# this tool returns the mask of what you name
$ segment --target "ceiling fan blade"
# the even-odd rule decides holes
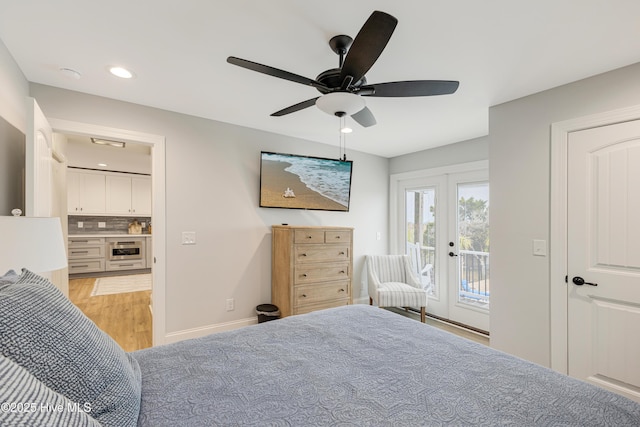
[[[362,86],[358,93],[363,96],[386,97],[406,97],[429,96],[450,94],[455,93],[459,86],[459,81],[429,80],[420,80],[418,81],[411,81],[389,82]]]
[[[292,73],[272,67],[232,56],[228,56],[227,61],[228,63],[275,77],[313,87],[321,89],[330,90],[327,86],[317,81]]]
[[[313,106],[319,97],[317,97],[299,103],[286,108],[271,114],[271,116],[277,117],[285,115]]]
[[[374,125],[377,123],[375,118],[370,110],[365,106],[363,109],[356,113],[350,116],[363,127],[369,127]]]
[[[343,83],[343,90],[347,88],[351,83],[359,81],[369,70],[376,61],[386,46],[393,33],[398,22],[396,18],[386,13],[379,11],[374,11],[357,34],[349,50],[342,66],[340,78]]]

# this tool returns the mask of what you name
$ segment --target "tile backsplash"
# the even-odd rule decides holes
[[[79,234],[121,234],[119,233],[128,234],[128,225],[136,219],[145,225],[142,230],[143,233],[148,233],[151,222],[151,217],[127,217],[105,216],[76,216],[68,215],[68,234],[72,235]],[[99,227],[99,223],[104,223],[104,228]],[[82,223],[82,228],[79,227],[79,223]]]

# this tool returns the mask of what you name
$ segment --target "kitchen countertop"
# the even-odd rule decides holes
[[[139,234],[117,233],[85,233],[81,234],[69,234],[67,238],[89,238],[100,237],[111,238],[132,237],[150,237],[153,235],[148,233]]]

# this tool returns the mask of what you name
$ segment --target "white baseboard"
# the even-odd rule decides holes
[[[368,305],[369,303],[369,298],[368,296],[364,296],[356,299],[354,299],[353,304],[363,304]]]
[[[210,334],[228,331],[252,325],[258,323],[257,318],[253,317],[235,321],[217,324],[174,332],[168,333],[165,336],[164,343],[167,344],[182,341],[188,339],[202,337]]]

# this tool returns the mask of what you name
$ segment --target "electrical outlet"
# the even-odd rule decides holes
[[[376,240],[379,241],[381,240],[381,233],[379,230],[376,234]]]
[[[234,299],[232,298],[226,300],[226,311],[233,311],[234,309]]]

